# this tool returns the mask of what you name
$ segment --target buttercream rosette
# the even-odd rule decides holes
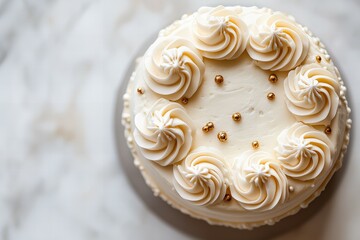
[[[282,131],[278,138],[278,145],[275,149],[278,155],[278,158],[281,162],[282,168],[286,175],[295,179],[305,181],[314,179],[320,175],[326,168],[327,170],[331,163],[331,149],[333,149],[332,144],[328,137],[322,132],[312,127],[299,122]]]
[[[182,198],[198,205],[211,205],[217,203],[223,199],[226,193],[227,183],[226,177],[227,173],[227,168],[224,160],[214,149],[203,147],[199,147],[189,154],[181,164],[173,166],[174,184],[175,189]]]
[[[333,73],[318,64],[314,63],[301,66],[290,72],[284,82],[284,88],[286,96],[286,102],[288,109],[295,117],[299,121],[301,121],[307,124],[318,125],[323,125],[330,124],[331,121],[336,115],[339,103],[340,88],[340,84]]]
[[[147,114],[142,112],[135,115],[135,122],[134,139],[144,157],[149,160],[157,163],[162,166],[166,166],[178,162],[187,156],[192,144],[192,135],[193,125],[191,119],[184,108],[180,104],[163,99],[158,99]]]
[[[201,84],[205,68],[202,55],[201,54],[190,41],[180,37],[169,36],[167,37],[160,37],[155,41],[144,55],[144,62],[146,71],[145,82],[152,91],[169,100],[178,100],[183,97],[190,98],[197,90]]]
[[[230,187],[232,195],[244,209],[254,211],[264,211],[272,209],[279,204],[284,202],[288,195],[288,180],[274,156],[264,151],[247,151],[242,154],[235,162],[233,169],[232,183]]]
[[[201,51],[203,56],[207,58],[221,60],[231,60],[239,57],[245,49],[248,38],[248,32],[247,25],[242,21],[237,12],[223,6],[219,6],[214,8],[204,7],[200,8],[195,15],[193,27],[193,40],[196,47]]]
[[[308,53],[310,44],[307,36],[297,23],[284,14],[276,12],[278,13],[268,14],[261,16],[251,28],[250,35],[247,47],[247,51],[250,56],[255,62],[255,64],[264,70],[278,71],[287,71],[292,69],[301,64],[305,59]]]

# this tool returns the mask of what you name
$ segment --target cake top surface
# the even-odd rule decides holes
[[[342,144],[349,127],[346,123],[349,111],[344,93],[345,88],[338,72],[320,41],[305,28],[295,22],[293,17],[266,9],[218,6],[214,8],[202,7],[195,13],[185,17],[160,32],[158,39],[151,45],[139,63],[124,98],[128,105],[123,115],[128,127],[128,140],[140,165],[147,171],[149,184],[163,194],[164,198],[183,210],[204,219],[213,219],[215,214],[220,221],[243,223],[261,221],[265,222],[285,214],[308,201],[324,184],[332,173],[338,159],[343,157],[337,145]]]

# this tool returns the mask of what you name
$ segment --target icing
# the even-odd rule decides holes
[[[240,56],[245,49],[248,36],[247,26],[241,19],[238,13],[228,8],[221,6],[214,8],[202,7],[196,14],[192,30],[194,38],[194,43],[199,50],[201,51],[203,56],[207,58],[222,60],[227,59],[227,60],[234,59]]]
[[[231,188],[232,196],[238,201],[241,206],[247,210],[260,211],[268,210],[274,208],[276,205],[285,201],[288,195],[288,181],[279,164],[271,154],[263,151],[246,151],[237,159],[233,168],[233,175]]]
[[[141,152],[146,159],[156,162],[162,166],[166,166],[181,160],[186,156],[190,149],[192,144],[192,123],[184,108],[179,103],[170,102],[164,99],[158,99],[147,114],[141,113],[136,114],[135,119],[135,125],[136,127],[133,134],[135,142],[140,148]]]
[[[171,100],[177,100],[183,97],[189,98],[192,97],[199,87],[202,81],[205,66],[201,55],[191,42],[183,38],[170,36],[168,37],[162,37],[158,38],[145,54],[144,59],[145,67],[147,74],[145,81],[149,88],[156,93],[165,98]]]
[[[318,64],[313,64],[303,65],[290,72],[284,82],[284,88],[286,96],[286,101],[288,109],[295,116],[297,120],[309,124],[329,124],[336,114],[338,108],[339,100],[340,85],[333,73],[328,70],[323,68]]]
[[[330,166],[331,158],[331,149],[333,149],[332,143],[324,133],[302,123],[298,122],[283,131],[278,138],[278,147],[275,149],[278,154],[278,158],[281,162],[285,174],[293,178],[304,181],[315,179],[317,177],[326,169]]]
[[[280,13],[276,13],[272,14],[266,14],[260,17],[252,27],[247,48],[247,52],[259,67],[265,70],[278,71],[276,70],[284,71],[288,71],[302,63],[307,55],[309,48],[309,41],[307,37],[300,27],[288,17]]]
[[[210,205],[221,201],[225,195],[227,186],[225,177],[227,170],[225,163],[221,156],[213,150],[203,147],[199,147],[199,148],[190,153],[182,163],[173,167],[174,179],[174,186],[176,190],[181,197],[198,205]]]
[[[300,26],[292,18],[268,9],[233,7],[201,8],[197,13],[185,17],[164,31],[146,53],[131,81],[124,99],[123,123],[126,127],[127,141],[135,158],[136,164],[155,193],[183,212],[215,224],[221,224],[241,228],[249,228],[265,224],[271,224],[305,207],[322,191],[334,172],[340,167],[349,139],[350,120],[343,82],[332,62],[327,60],[322,44],[314,40],[307,29]],[[251,38],[255,39],[257,28],[261,30],[265,48],[275,48],[281,53],[275,61],[263,63],[255,58],[262,54],[251,55]],[[279,80],[284,79],[284,85],[274,85],[275,101],[269,101],[264,93],[270,93],[269,85],[257,83],[269,74],[266,67],[272,66],[269,70],[278,69]],[[220,34],[212,38],[220,42],[227,38],[223,45],[214,45],[217,51],[207,52],[212,49],[203,42],[204,50],[198,43],[195,32]],[[247,48],[250,54],[243,53],[248,38],[241,38],[242,45],[232,44],[239,41],[228,34],[232,31],[242,37],[247,35],[247,25],[252,31]],[[266,35],[266,26],[272,21],[288,29],[279,31],[274,27],[275,33]],[[237,22],[225,23],[231,19],[227,15],[241,20],[245,27],[240,30],[226,29]],[[200,130],[208,120],[215,123],[216,131],[206,133]],[[228,142],[219,142],[215,134],[224,130],[228,135]],[[225,76],[224,84],[218,86],[211,81],[218,74]],[[331,124],[332,132],[328,136],[323,133],[324,126],[307,126],[319,124]],[[242,120],[236,123],[230,118],[235,111],[241,112]],[[192,98],[187,105],[173,103],[183,97]],[[260,143],[258,149],[247,151],[255,140]],[[233,201],[222,201],[226,193],[233,195]],[[141,86],[146,91],[141,95],[133,90]],[[316,56],[322,56],[321,64],[313,64]],[[287,45],[291,46],[284,51],[278,47]],[[200,22],[204,31],[200,30]],[[292,72],[286,72],[296,67]]]

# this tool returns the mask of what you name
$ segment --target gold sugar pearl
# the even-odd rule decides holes
[[[137,93],[142,94],[144,94],[144,89],[140,87],[137,88]]]
[[[219,141],[223,142],[227,141],[227,133],[223,131],[222,131],[218,133],[217,136],[219,140]]]
[[[252,147],[255,149],[259,148],[260,145],[258,141],[253,141],[252,143]]]
[[[271,92],[267,94],[267,98],[270,100],[274,100],[275,98],[275,94],[272,92]]]
[[[202,131],[205,132],[209,132],[209,130],[210,130],[208,126],[204,126],[203,128],[202,126]]]
[[[289,186],[289,192],[294,192],[294,187],[293,186]]]
[[[238,112],[237,112],[232,115],[232,119],[235,121],[240,121],[241,119],[241,114]]]
[[[327,126],[324,130],[325,133],[327,134],[331,134],[332,130],[330,126]]]
[[[316,57],[316,61],[319,63],[320,63],[322,59],[321,56],[317,55]]]
[[[222,75],[216,75],[215,77],[215,81],[218,85],[219,84],[223,83],[224,79]]]
[[[210,122],[209,121],[206,125],[210,130],[214,129],[214,123]]]
[[[227,193],[226,195],[225,193],[224,200],[225,201],[231,201],[232,198],[231,194]]]
[[[278,78],[276,74],[270,74],[268,80],[272,83],[276,83],[278,80]]]
[[[187,104],[189,101],[189,99],[185,97],[183,98],[181,99],[183,100],[181,100],[183,104]]]
[[[214,129],[214,124],[212,122],[208,122],[203,128],[202,126],[202,131],[204,132],[208,132],[213,129]]]

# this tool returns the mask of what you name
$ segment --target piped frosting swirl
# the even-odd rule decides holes
[[[227,171],[225,162],[220,155],[210,148],[203,147],[199,147],[188,155],[184,161],[179,165],[174,165],[173,169],[174,177],[174,186],[176,190],[181,197],[198,205],[209,205],[217,203],[223,199],[226,193],[227,184],[226,179]]]
[[[285,201],[288,195],[288,181],[279,164],[271,154],[263,151],[246,151],[235,161],[235,165],[233,169],[233,181],[230,187],[233,198],[237,200],[241,206],[247,210],[260,211],[268,210]]]
[[[336,114],[339,102],[340,84],[333,73],[317,64],[309,64],[307,65],[301,66],[290,72],[284,82],[284,88],[286,96],[286,101],[288,109],[296,118],[299,121],[309,124],[318,125],[325,124],[329,124]]]
[[[134,139],[141,151],[141,152],[146,159],[156,162],[163,167],[179,161],[186,157],[192,145],[192,122],[185,110],[180,104],[168,101],[164,99],[160,99],[155,102],[151,109],[147,114],[142,112],[135,115],[135,122]]]
[[[308,38],[302,29],[293,21],[288,17],[278,12],[273,14],[267,14],[258,18],[257,22],[252,27],[247,48],[247,52],[254,61],[257,66],[264,70],[278,71],[287,71],[292,69],[301,64],[307,56],[310,44]]]
[[[178,100],[183,97],[190,98],[197,90],[201,84],[205,68],[202,56],[200,53],[190,41],[179,37],[170,36],[168,37],[159,37],[156,41],[148,50],[145,54],[144,59],[145,67],[147,75],[145,78],[145,82],[152,91],[169,100]]]
[[[275,149],[278,154],[278,158],[281,162],[282,167],[286,175],[299,180],[305,181],[314,179],[317,177],[328,168],[331,162],[331,153],[330,149],[333,149],[332,144],[328,137],[322,132],[302,123],[299,122],[294,124],[290,127],[282,131],[278,138],[278,147]]]
[[[221,60],[230,60],[239,57],[245,49],[248,37],[247,25],[242,21],[237,12],[223,6],[219,6],[215,8],[204,7],[199,9],[195,16],[193,27],[194,45],[201,51],[203,56],[207,58]]]

